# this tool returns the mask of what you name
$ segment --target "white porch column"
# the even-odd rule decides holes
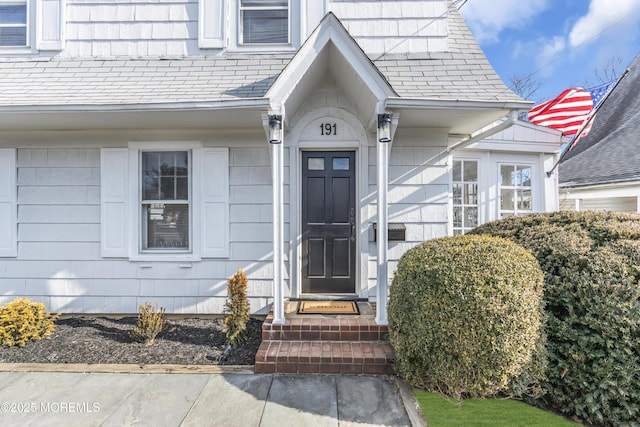
[[[273,163],[272,175],[273,195],[273,241],[274,285],[273,324],[282,324],[285,322],[284,313],[284,300],[283,257],[284,247],[283,243],[284,237],[283,231],[284,227],[283,203],[284,205],[283,192],[283,143],[278,144],[271,144]]]
[[[272,204],[273,218],[273,272],[274,288],[273,296],[274,300],[273,307],[273,324],[284,324],[285,320],[284,311],[284,289],[283,266],[284,240],[284,208],[283,187],[284,183],[283,160],[283,145],[282,116],[270,116],[269,121],[270,134],[269,139],[271,148],[272,166],[272,174],[273,200]],[[275,129],[274,126],[279,126],[279,129]],[[276,123],[272,122],[276,118]]]
[[[377,156],[377,264],[376,323],[380,325],[384,325],[388,324],[387,312],[388,282],[388,180],[389,148],[390,136],[384,136],[379,122],[378,127]]]

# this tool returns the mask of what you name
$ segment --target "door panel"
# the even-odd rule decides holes
[[[336,223],[349,223],[349,213],[351,208],[350,191],[350,186],[352,179],[348,178],[333,178],[332,183],[332,188],[333,196],[332,200],[333,222]]]
[[[302,163],[303,167],[302,204],[302,293],[355,293],[356,238],[355,211],[356,206],[355,193],[355,152],[303,152]]]
[[[309,262],[308,267],[308,277],[324,277],[325,273],[325,264],[324,260],[325,256],[325,238],[310,238],[308,241]]]

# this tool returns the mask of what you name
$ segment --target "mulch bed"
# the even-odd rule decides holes
[[[115,318],[93,317],[73,317],[56,320],[54,333],[39,340],[32,340],[23,347],[10,347],[0,346],[0,363],[49,363],[128,364],[176,364],[199,365],[254,365],[255,355],[260,344],[262,320],[251,319],[247,326],[247,340],[235,348],[228,348],[225,343],[222,319],[180,318],[168,319],[165,329],[158,335],[151,346],[136,342],[130,338],[129,333],[136,324],[136,317]]]

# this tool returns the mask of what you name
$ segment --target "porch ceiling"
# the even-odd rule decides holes
[[[392,111],[401,111],[398,127],[431,127],[448,129],[449,134],[464,135],[469,135],[488,125],[508,115],[511,111],[523,109],[523,105],[519,103],[512,103],[477,101],[441,100],[409,100],[398,98],[387,100],[386,107]]]

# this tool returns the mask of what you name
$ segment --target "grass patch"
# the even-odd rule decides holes
[[[413,390],[429,427],[457,427],[461,426],[470,427],[520,427],[532,427],[536,426],[545,427],[574,427],[578,424],[560,416],[553,414],[519,401],[504,399],[467,399],[459,403],[436,394],[419,390]]]

